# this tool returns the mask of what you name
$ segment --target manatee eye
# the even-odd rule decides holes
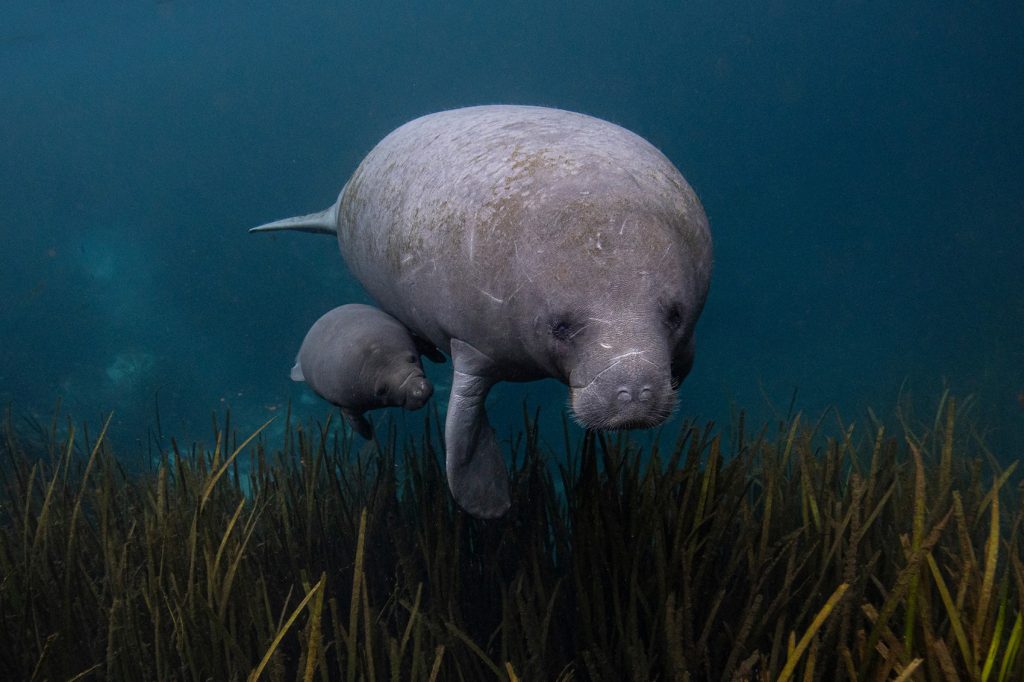
[[[416,356],[412,354],[410,354],[406,356],[406,362],[412,364],[416,363]]]
[[[375,395],[379,397],[384,396],[387,392],[387,385],[382,383],[377,386],[375,390]]]
[[[571,340],[573,335],[571,325],[564,321],[559,320],[552,324],[550,332],[555,339],[562,342],[567,342]]]

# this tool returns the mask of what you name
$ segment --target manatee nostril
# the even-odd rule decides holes
[[[633,390],[629,387],[624,386],[619,388],[616,398],[621,403],[626,404],[634,401],[641,402],[648,402],[652,400],[653,396],[653,391],[649,385],[644,385],[637,390]]]

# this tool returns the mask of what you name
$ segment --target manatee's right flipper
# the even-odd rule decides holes
[[[507,469],[493,429],[489,423],[484,407],[485,397],[496,381],[491,360],[468,344],[453,338],[451,345],[454,373],[445,426],[447,478],[454,498],[461,507],[477,518],[496,518],[502,516],[510,506],[509,481]]]
[[[362,412],[356,412],[346,408],[339,408],[342,414],[352,429],[366,440],[374,440],[374,433],[372,425]]]

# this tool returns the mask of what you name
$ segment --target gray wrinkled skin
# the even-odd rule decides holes
[[[640,428],[661,424],[675,407],[675,389],[689,371],[693,358],[693,331],[707,294],[711,271],[711,239],[706,216],[696,195],[672,163],[645,140],[613,124],[583,115],[541,107],[481,106],[428,115],[401,126],[379,143],[360,164],[331,209],[257,228],[336,232],[344,261],[381,308],[452,357],[455,372],[446,425],[448,481],[457,500],[468,512],[485,517],[501,516],[509,505],[507,473],[482,403],[493,383],[555,377],[569,386],[571,409],[583,427],[599,429]]]
[[[422,407],[433,393],[433,387],[424,375],[417,346],[406,327],[389,315],[370,306],[351,304],[335,308],[318,319],[307,333],[299,351],[291,375],[292,380],[306,382],[314,392],[340,409],[355,431],[367,439],[373,438],[372,426],[362,413],[376,408],[396,406],[415,411]]]

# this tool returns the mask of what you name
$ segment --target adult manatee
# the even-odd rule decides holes
[[[411,121],[389,134],[361,162],[332,207],[319,213],[270,223],[252,231],[288,229],[336,234],[345,264],[383,310],[451,356],[454,372],[445,428],[447,477],[456,501],[469,512],[480,517],[500,517],[510,505],[506,467],[483,404],[488,391],[498,381],[529,381],[553,376],[569,386],[572,412],[584,427],[598,429],[644,428],[660,424],[674,409],[676,388],[691,368],[694,352],[694,328],[707,294],[711,270],[711,239],[706,216],[696,195],[673,164],[646,140],[616,125],[581,114],[541,107],[481,106],[436,113]]]

